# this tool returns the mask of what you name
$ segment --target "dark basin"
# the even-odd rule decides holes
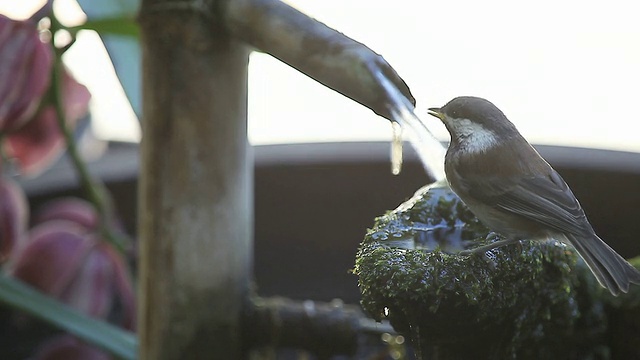
[[[395,207],[429,181],[409,146],[405,147],[405,166],[399,177],[390,174],[389,143],[370,142],[255,146],[255,278],[260,295],[278,295],[301,299],[328,300],[341,297],[346,303],[357,303],[359,299],[356,277],[350,273],[358,244],[375,217]],[[581,202],[597,232],[623,256],[630,257],[640,254],[640,222],[637,217],[640,200],[640,154],[588,149],[540,146],[539,151],[563,176]],[[127,227],[135,229],[137,145],[113,143],[107,156],[92,165],[92,169],[107,181],[116,198],[118,209]],[[63,163],[42,177],[24,183],[34,205],[59,194],[76,194],[72,171]]]

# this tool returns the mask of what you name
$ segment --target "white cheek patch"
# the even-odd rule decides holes
[[[448,119],[449,124],[454,130],[457,135],[461,145],[463,145],[469,152],[484,152],[498,144],[498,141],[495,135],[492,131],[487,129],[480,124],[467,119]]]

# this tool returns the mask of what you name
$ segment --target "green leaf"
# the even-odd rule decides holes
[[[98,1],[94,0],[78,0],[78,3],[89,19],[96,19],[120,16],[127,16],[130,18],[134,18],[137,11],[140,5],[140,0],[102,0]]]
[[[136,335],[103,321],[91,318],[45,295],[31,287],[17,280],[0,274],[0,302],[12,307],[26,312],[72,334],[81,339],[123,359],[130,360],[136,359],[137,354],[137,340]]]
[[[127,17],[111,17],[107,18],[90,19],[83,24],[69,29],[71,32],[85,29],[97,31],[101,36],[108,35],[128,36],[136,38],[139,37],[139,27],[133,18]]]
[[[96,28],[108,52],[114,66],[117,75],[136,115],[141,118],[141,51],[139,42],[138,31],[135,20],[140,4],[140,0],[78,0],[78,3],[87,16],[87,23],[99,24],[101,20],[112,21],[119,18],[121,23],[104,24],[103,30]],[[123,29],[117,29],[117,26],[123,26]],[[126,24],[127,20],[131,24]],[[125,32],[127,36],[122,36]],[[135,26],[135,30],[131,28]]]

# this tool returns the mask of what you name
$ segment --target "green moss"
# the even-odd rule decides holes
[[[602,346],[606,321],[601,304],[593,300],[600,292],[591,275],[577,258],[573,249],[555,241],[538,242],[524,241],[494,249],[483,255],[459,256],[454,253],[464,248],[499,240],[499,236],[489,232],[444,184],[435,184],[418,190],[415,196],[394,210],[376,219],[374,227],[368,231],[357,255],[355,272],[359,277],[363,308],[378,321],[387,316],[396,330],[412,338],[416,346],[426,355],[436,353],[442,358],[543,358],[547,359],[588,358],[607,358],[606,348]]]

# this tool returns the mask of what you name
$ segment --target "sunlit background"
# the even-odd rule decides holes
[[[345,0],[338,1],[290,0],[289,4],[365,44],[385,57],[409,85],[418,102],[417,113],[442,140],[447,138],[444,128],[426,115],[426,108],[441,105],[457,95],[474,95],[487,98],[499,106],[531,142],[536,143],[636,151],[640,152],[640,114],[638,108],[640,89],[640,22],[636,19],[640,5],[634,1],[563,1],[541,0],[529,3],[489,0],[440,1],[408,0],[385,1]],[[391,135],[389,123],[362,106],[330,90],[265,54],[253,53],[250,61],[249,104],[250,141],[255,144],[344,141],[389,140]],[[87,84],[93,94],[92,111],[98,136],[119,140],[137,140],[140,135],[134,113],[127,105],[104,50],[95,34],[83,31],[65,60],[81,82]],[[0,13],[19,18],[27,17],[44,2],[39,0],[0,0]],[[83,21],[83,14],[73,0],[57,0],[57,10],[70,23]]]

